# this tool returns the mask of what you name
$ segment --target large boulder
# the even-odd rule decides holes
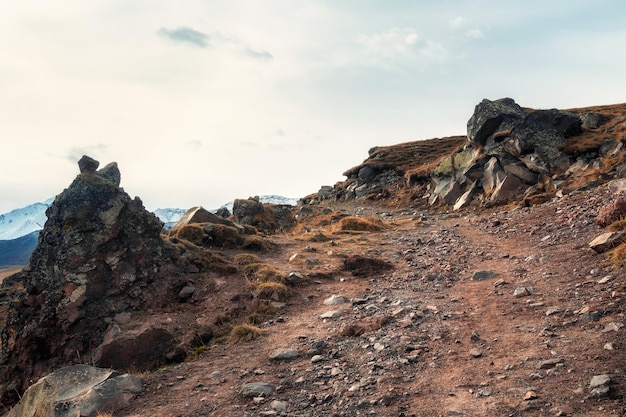
[[[474,112],[467,123],[467,130],[468,144],[473,147],[489,147],[492,143],[494,134],[506,130],[510,130],[520,122],[526,115],[523,109],[511,98],[503,98],[493,101],[484,98],[475,108]]]
[[[290,205],[278,204],[264,204],[260,202],[258,197],[252,197],[247,199],[235,199],[233,206],[233,216],[238,223],[252,226],[265,233],[273,233],[280,230],[285,230],[294,226],[294,207]]]
[[[531,113],[512,129],[510,136],[518,153],[523,155],[536,152],[547,165],[555,165],[554,161],[558,161],[563,155],[559,148],[567,138],[577,135],[582,133],[582,122],[579,116],[572,113],[555,109],[548,110],[538,110]]]
[[[175,298],[180,284],[174,282],[179,275],[172,260],[178,248],[163,241],[160,233],[163,224],[155,215],[147,211],[138,197],[132,199],[119,185],[120,174],[116,164],[111,164],[96,172],[97,161],[85,156],[81,161],[81,172],[66,190],[58,195],[46,213],[48,218],[38,238],[38,244],[31,257],[29,264],[23,271],[4,280],[0,292],[0,378],[0,401],[6,405],[15,403],[18,395],[28,387],[31,381],[59,367],[75,363],[82,363],[93,357],[93,349],[101,344],[106,330],[118,313],[140,310]]]
[[[91,417],[114,411],[122,408],[141,392],[142,384],[140,378],[127,374],[123,374],[107,369],[97,368],[86,365],[76,365],[62,368],[42,378],[25,392],[18,404],[8,413],[7,417]]]

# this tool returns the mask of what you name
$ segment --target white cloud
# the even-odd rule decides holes
[[[478,29],[472,29],[465,32],[464,31],[464,36],[469,39],[483,39],[486,37],[485,36],[482,30]]]
[[[372,34],[357,36],[356,43],[364,49],[356,52],[355,60],[351,64],[363,64],[382,68],[393,71],[401,69],[405,67],[422,66],[431,62],[444,60],[448,55],[444,45],[436,41],[422,37],[415,28],[391,28],[384,31]]]

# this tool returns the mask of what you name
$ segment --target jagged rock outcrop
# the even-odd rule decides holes
[[[174,264],[170,258],[178,249],[162,240],[160,233],[163,224],[155,215],[145,210],[139,197],[132,199],[119,185],[121,176],[115,162],[98,171],[98,162],[88,157],[82,157],[80,165],[81,172],[66,190],[58,195],[46,212],[48,219],[38,238],[38,244],[27,267],[21,272],[5,280],[0,289],[0,400],[6,405],[15,402],[17,394],[24,391],[30,382],[60,366],[75,363],[83,363],[90,359],[118,314],[146,308],[168,299],[175,299],[178,283],[174,283]]]
[[[19,402],[9,413],[6,417],[92,417],[117,410],[127,405],[142,389],[141,379],[128,374],[123,374],[107,369],[97,368],[86,365],[75,365],[59,369],[41,379],[27,390]]]
[[[552,179],[555,174],[565,173],[572,164],[573,156],[562,151],[561,147],[567,139],[582,133],[582,119],[574,113],[555,109],[545,110],[525,110],[509,97],[493,101],[485,99],[477,105],[467,125],[467,142],[464,150],[443,161],[432,172],[432,182],[429,203],[450,205],[457,209],[477,201],[482,204],[500,204],[551,191],[554,186]]]
[[[258,197],[251,197],[247,199],[235,199],[233,206],[233,216],[235,221],[243,225],[247,225],[252,226],[264,233],[273,233],[290,229],[294,224],[294,207],[290,205],[274,204],[264,204],[260,202]]]

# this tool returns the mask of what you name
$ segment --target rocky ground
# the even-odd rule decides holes
[[[271,238],[277,246],[261,257],[281,270],[301,273],[302,280],[292,287],[288,301],[274,303],[275,314],[259,326],[262,335],[250,341],[213,343],[190,354],[186,362],[140,375],[146,387],[141,395],[115,416],[555,416],[626,416],[624,365],[626,272],[589,248],[588,243],[603,230],[594,222],[599,209],[615,197],[605,186],[586,191],[578,191],[543,204],[525,208],[509,206],[483,211],[456,213],[385,207],[377,203],[355,203],[332,206],[349,214],[378,217],[390,227],[380,232],[333,232],[323,227]],[[213,297],[215,308],[228,311],[228,300],[235,301],[239,277],[213,278],[209,298],[194,305],[180,304],[136,320],[159,320],[183,327],[186,322],[208,320]],[[333,239],[322,243],[309,238],[320,231]],[[235,254],[224,249],[219,253],[227,259]]]

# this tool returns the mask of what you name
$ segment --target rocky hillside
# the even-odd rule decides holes
[[[71,364],[49,381],[82,375],[114,375],[91,366],[132,374],[132,391],[119,389],[122,400],[97,407],[62,395],[51,409],[63,408],[88,415],[107,411],[116,416],[170,415],[175,416],[327,416],[554,415],[621,416],[625,411],[624,338],[626,283],[625,188],[626,104],[563,111],[523,109],[510,99],[480,102],[468,124],[468,135],[373,148],[364,163],[345,172],[346,180],[304,198],[298,206],[263,204],[256,198],[235,200],[232,212],[212,213],[193,207],[169,233],[161,234],[161,222],[119,187],[121,176],[115,163],[98,170],[98,162],[84,156],[79,163],[81,174],[55,200],[28,267],[3,281],[0,291],[0,396],[3,404],[10,408],[39,377]],[[28,415],[22,402],[11,415]],[[27,398],[52,397],[45,390]]]

